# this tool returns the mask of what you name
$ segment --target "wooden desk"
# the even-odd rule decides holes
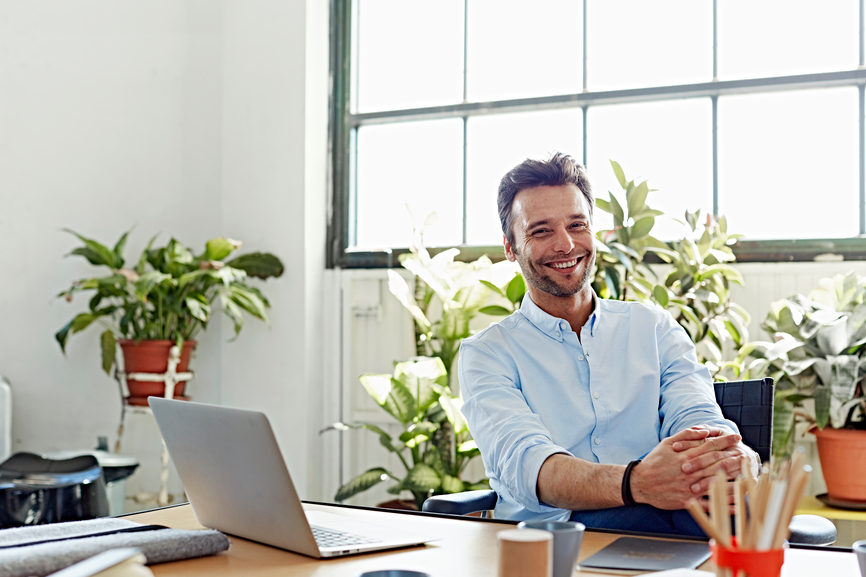
[[[156,577],[184,577],[192,575],[262,577],[278,576],[355,577],[366,571],[389,569],[412,569],[429,573],[434,577],[496,577],[496,534],[502,530],[514,529],[514,525],[356,509],[305,504],[306,510],[318,510],[363,520],[442,536],[441,540],[432,542],[425,546],[325,560],[318,560],[231,536],[231,548],[222,554],[184,561],[160,564],[151,567]],[[801,577],[830,574],[834,577],[860,576],[854,553],[805,550],[787,551],[788,561],[783,568],[782,577]],[[124,517],[135,522],[161,524],[184,529],[201,529],[188,504]],[[580,559],[586,558],[619,536],[615,534],[586,531],[581,548]],[[700,568],[713,572],[713,565],[708,561]],[[596,576],[600,574],[576,571],[575,575]]]

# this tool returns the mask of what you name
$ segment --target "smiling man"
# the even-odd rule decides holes
[[[742,444],[735,424],[724,419],[715,401],[709,371],[698,363],[694,347],[686,333],[666,311],[642,304],[598,299],[589,284],[595,256],[592,223],[594,199],[584,168],[569,156],[557,152],[545,161],[528,159],[510,171],[499,184],[498,203],[507,259],[518,264],[529,288],[519,311],[462,342],[458,372],[465,402],[463,410],[480,450],[492,487],[498,494],[496,517],[514,519],[577,520],[591,527],[704,536],[684,508],[689,498],[706,495],[712,477],[721,466],[731,477],[739,471],[743,459],[757,460],[754,452]]]

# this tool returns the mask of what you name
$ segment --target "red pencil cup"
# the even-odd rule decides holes
[[[732,538],[732,547],[726,548],[710,540],[709,545],[712,559],[717,567],[731,569],[734,575],[753,577],[779,577],[784,560],[784,548],[768,550],[741,550],[737,548],[736,538]]]

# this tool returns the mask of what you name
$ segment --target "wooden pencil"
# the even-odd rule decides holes
[[[689,500],[686,508],[693,518],[707,535],[709,537],[718,543],[722,542],[714,527],[710,522],[707,515],[704,511],[697,499],[693,498]]]
[[[745,480],[742,476],[738,476],[734,482],[735,527],[735,532],[739,546],[743,546],[745,541],[746,516],[745,513],[745,489],[746,487]]]
[[[773,539],[772,548],[777,549],[783,546],[785,540],[790,534],[789,526],[799,501],[805,489],[811,471],[811,467],[801,467],[793,472],[793,478],[789,483],[778,525]]]

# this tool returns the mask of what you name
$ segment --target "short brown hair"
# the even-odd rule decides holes
[[[515,196],[523,190],[543,186],[559,186],[569,184],[575,184],[587,199],[590,222],[593,216],[594,198],[585,168],[569,155],[558,152],[554,152],[548,160],[526,159],[507,173],[501,180],[498,191],[498,210],[503,233],[510,244],[514,245],[514,238],[512,228],[512,207]]]

